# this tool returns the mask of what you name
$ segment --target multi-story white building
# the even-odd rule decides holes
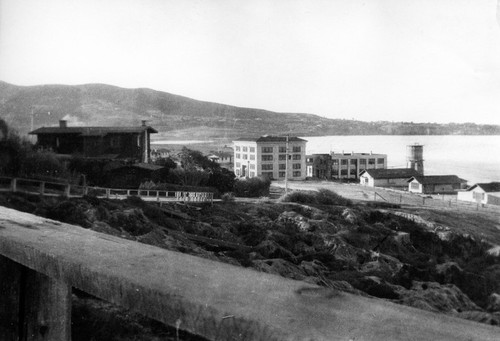
[[[306,178],[306,159],[305,154],[306,144],[306,140],[297,137],[275,136],[263,136],[258,138],[241,138],[234,141],[234,171],[237,177],[247,177],[266,176],[272,179],[285,179],[285,175],[288,173],[287,178],[291,180],[302,180]]]
[[[331,177],[334,179],[357,179],[362,171],[368,169],[383,169],[387,168],[387,154],[361,153],[337,153],[331,152],[331,159],[332,164],[331,171]]]

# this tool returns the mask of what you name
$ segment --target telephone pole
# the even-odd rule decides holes
[[[286,147],[285,154],[286,152],[285,165],[285,194],[289,193],[288,192],[288,159],[289,153],[288,155],[289,143],[289,136],[287,133],[286,138]]]

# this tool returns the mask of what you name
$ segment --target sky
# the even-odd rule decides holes
[[[0,0],[0,80],[19,85],[104,83],[129,88],[145,87],[206,101],[284,112],[312,113],[331,118],[418,122],[500,124],[500,21],[497,17],[497,0],[258,0]]]

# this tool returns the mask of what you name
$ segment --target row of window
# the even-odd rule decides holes
[[[242,156],[240,153],[236,153],[235,156],[236,159],[240,159],[247,160],[247,159],[251,160],[255,160],[255,155],[251,154],[250,155],[246,154],[242,154]]]
[[[266,176],[270,178],[271,180],[274,177],[273,172],[262,172],[262,176]],[[292,174],[293,177],[301,177],[301,171],[294,171]],[[279,172],[278,175],[280,178],[284,178],[285,176],[285,172]]]
[[[235,158],[237,159],[250,160],[255,160],[255,155],[251,154],[250,155],[246,154],[235,153]],[[261,160],[264,161],[273,161],[273,155],[267,155],[267,154],[261,156]],[[294,160],[301,160],[301,155],[299,154],[295,154],[293,155],[289,155],[289,159]],[[282,161],[286,160],[286,154],[282,154],[278,155],[278,161]]]
[[[244,147],[236,146],[235,147],[235,151],[241,151],[245,152],[249,151],[251,153],[255,153],[255,147],[250,147],[242,146]]]
[[[240,147],[241,146],[235,146],[235,151],[239,151],[246,152],[255,153],[255,147],[248,147],[244,146]],[[272,153],[274,152],[274,148],[273,146],[270,146],[266,147],[261,147],[261,152],[264,153]],[[293,146],[291,151],[295,153],[299,153],[303,150],[301,150],[301,146]],[[287,151],[285,146],[280,146],[278,147],[279,153],[286,153]]]
[[[263,164],[262,166],[262,170],[273,170],[273,164]],[[292,169],[301,169],[301,164],[299,163],[296,163],[292,164]],[[286,164],[279,164],[279,169],[281,170],[285,170],[286,168]],[[237,166],[238,168],[238,163]]]
[[[373,165],[377,162],[377,164],[384,164],[385,160],[384,158],[376,158],[378,159],[372,158],[368,158],[370,159],[359,159],[359,164],[362,165],[366,165],[368,160],[368,164]],[[340,159],[340,164],[342,165],[346,165],[349,163],[352,165],[356,165],[358,159]],[[333,159],[332,162],[333,165],[338,165],[339,163],[339,159]]]

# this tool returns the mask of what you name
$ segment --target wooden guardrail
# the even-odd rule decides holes
[[[163,202],[167,201],[184,202],[213,202],[213,193],[209,192],[170,191],[166,190],[151,190],[139,189],[135,190],[127,189],[118,189],[97,187],[79,186],[62,183],[51,182],[33,179],[14,178],[6,177],[0,177],[0,191],[4,191],[33,193],[43,195],[62,195],[68,197],[80,197],[91,192],[98,197],[104,198],[123,199],[132,196],[137,196],[147,201],[152,201]]]
[[[264,341],[283,340],[498,340],[500,328],[394,304],[383,300],[357,296],[235,266],[166,250],[0,207],[0,340],[70,340],[71,286],[100,298],[139,312],[154,319],[212,340],[260,340]]]

